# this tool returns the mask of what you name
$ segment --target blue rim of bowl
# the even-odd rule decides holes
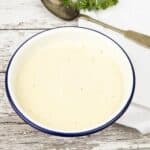
[[[130,104],[134,94],[136,81],[135,73],[133,65],[131,61],[131,60],[128,55],[122,47],[114,40],[108,36],[96,30],[90,29],[85,27],[71,26],[60,26],[62,27],[57,27],[48,29],[35,34],[34,35],[30,37],[21,44],[16,50],[10,59],[7,68],[5,78],[5,82],[6,94],[11,105],[14,110],[19,117],[32,127],[41,131],[45,133],[58,136],[69,137],[83,136],[95,133],[102,130],[111,125],[123,115],[127,109],[129,105]],[[86,30],[90,30],[91,31],[96,32],[106,37],[113,42],[120,48],[127,58],[131,67],[133,78],[133,84],[131,93],[129,99],[128,99],[126,104],[118,114],[113,118],[109,121],[105,123],[105,124],[89,130],[80,132],[61,132],[55,131],[48,129],[42,127],[36,124],[31,121],[26,117],[24,115],[17,107],[14,102],[12,97],[11,96],[9,91],[8,80],[8,72],[12,61],[16,54],[24,44],[25,44],[30,40],[36,36],[44,32],[55,29],[62,28],[72,28],[70,27],[75,28],[81,28]]]

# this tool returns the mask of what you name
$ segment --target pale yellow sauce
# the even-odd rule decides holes
[[[52,49],[48,48],[42,49],[38,49],[30,52],[31,56],[23,60],[24,63],[18,67],[17,74],[15,81],[15,94],[18,102],[21,107],[30,118],[36,121],[49,128],[68,131],[81,130],[94,127],[103,122],[107,120],[111,115],[117,111],[121,104],[123,100],[123,84],[122,75],[120,69],[118,65],[114,60],[109,57],[102,50],[96,49],[93,55],[92,49],[86,49],[83,47],[80,48],[76,47],[67,47],[63,48],[58,46]]]

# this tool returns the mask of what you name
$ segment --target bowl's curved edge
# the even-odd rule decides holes
[[[58,136],[69,137],[83,136],[95,133],[102,130],[107,127],[114,123],[117,120],[123,115],[129,106],[132,100],[134,94],[136,82],[136,78],[134,68],[131,60],[128,55],[122,47],[114,40],[108,36],[103,33],[100,32],[96,30],[87,28],[86,27],[70,26],[63,26],[59,27],[53,28],[46,30],[45,30],[35,34],[23,42],[16,50],[10,59],[6,70],[5,80],[5,84],[6,94],[11,105],[14,110],[22,120],[23,120],[28,124],[34,128],[39,130],[45,133]],[[14,103],[9,91],[8,82],[8,72],[12,61],[16,54],[23,45],[31,39],[40,34],[47,31],[59,28],[68,28],[66,27],[80,28],[96,32],[106,37],[116,44],[122,51],[126,56],[130,64],[132,70],[133,78],[133,82],[132,91],[128,100],[126,104],[122,110],[112,119],[103,125],[93,129],[81,132],[72,132],[67,133],[63,132],[58,132],[41,127],[37,125],[24,116],[22,112],[18,109]]]

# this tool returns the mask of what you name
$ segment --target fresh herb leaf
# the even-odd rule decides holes
[[[93,10],[105,9],[109,7],[117,4],[118,2],[118,0],[63,0],[65,6],[69,6],[74,8],[78,10],[84,9]]]

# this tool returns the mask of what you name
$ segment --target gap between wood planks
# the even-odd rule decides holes
[[[7,31],[11,30],[15,30],[13,31],[17,30],[15,31],[22,30],[48,30],[54,28],[52,27],[48,28],[12,28],[8,29],[4,28],[5,29],[1,28],[0,27],[0,31],[6,31],[9,30]]]
[[[59,27],[63,27],[67,26],[65,27],[70,26],[78,26],[76,25],[58,25],[60,26],[56,26],[47,28],[0,28],[0,31],[6,31],[13,30],[11,31],[15,30],[13,31],[17,30],[15,31],[22,30],[36,30],[34,31],[39,30],[48,30]]]

